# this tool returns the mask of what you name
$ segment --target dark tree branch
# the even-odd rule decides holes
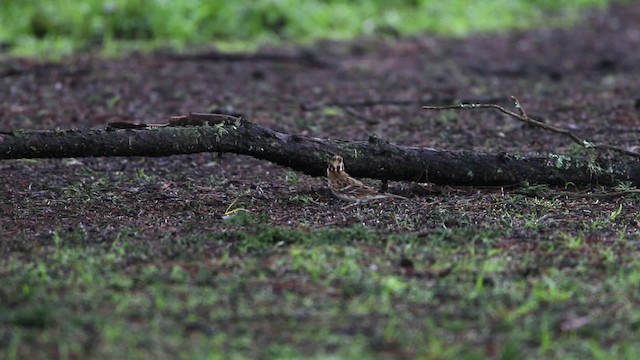
[[[373,137],[366,142],[314,138],[278,132],[232,116],[215,114],[193,114],[171,120],[169,124],[140,126],[124,129],[116,123],[107,129],[50,131],[17,131],[0,134],[0,159],[114,156],[162,156],[208,152],[225,152],[248,155],[294,169],[313,176],[324,176],[328,159],[335,154],[343,155],[349,173],[354,176],[388,180],[429,182],[454,185],[517,185],[523,182],[562,185],[567,183],[613,185],[624,181],[640,187],[640,163],[608,160],[596,160],[557,155],[527,157],[518,155],[447,151],[425,148],[398,146]]]
[[[223,52],[215,50],[188,54],[166,54],[165,58],[176,61],[201,61],[224,62],[276,62],[299,63],[307,66],[324,68],[334,66],[334,64],[325,59],[320,58],[315,52],[307,50],[292,52],[267,52],[245,53]]]

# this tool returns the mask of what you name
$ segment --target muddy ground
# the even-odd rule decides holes
[[[421,109],[421,105],[477,101],[512,107],[509,96],[516,95],[532,117],[573,131],[587,139],[625,147],[640,146],[640,4],[628,4],[590,12],[583,22],[568,28],[481,35],[463,39],[453,39],[425,36],[397,39],[318,43],[306,49],[329,65],[321,67],[301,61],[270,61],[258,58],[246,61],[200,61],[171,59],[165,53],[130,55],[116,60],[81,54],[57,64],[17,58],[0,62],[0,132],[18,129],[103,128],[110,121],[157,123],[175,115],[216,110],[237,113],[254,122],[282,131],[319,137],[364,140],[373,134],[396,144],[452,150],[466,150],[487,152],[593,154],[574,145],[568,138],[526,125],[492,110],[432,112]],[[263,161],[232,154],[200,154],[159,158],[92,158],[0,161],[0,234],[3,238],[2,256],[24,257],[51,242],[52,233],[64,234],[82,230],[85,245],[114,242],[114,234],[127,229],[152,248],[157,238],[233,230],[227,218],[242,213],[250,213],[252,221],[294,229],[315,229],[329,226],[346,227],[361,224],[383,234],[427,234],[441,229],[466,228],[479,231],[511,229],[504,246],[518,250],[559,233],[578,234],[604,242],[625,234],[637,252],[638,205],[635,197],[590,198],[566,197],[538,206],[531,200],[504,201],[514,189],[429,186],[407,183],[390,183],[390,191],[406,195],[410,200],[381,202],[343,209],[344,204],[330,195],[323,178],[312,178]],[[550,193],[567,190],[583,193],[603,190],[597,186],[579,189],[568,183],[566,189],[542,189]],[[291,49],[263,49],[267,52],[279,52]],[[599,156],[622,156],[600,152]]]
[[[589,20],[571,29],[546,29],[508,34],[490,34],[461,40],[421,37],[391,41],[364,41],[318,44],[310,50],[331,66],[318,68],[304,63],[256,61],[174,61],[151,55],[130,56],[115,60],[80,55],[61,64],[42,64],[34,60],[4,61],[0,90],[0,130],[105,127],[109,121],[163,122],[171,115],[216,110],[239,113],[253,121],[280,131],[361,141],[373,134],[397,144],[453,150],[524,153],[581,153],[568,138],[528,126],[490,110],[438,113],[420,109],[422,104],[465,101],[489,102],[511,107],[509,95],[517,95],[531,116],[571,130],[590,140],[628,147],[638,145],[640,118],[640,39],[640,6],[630,5],[592,14]],[[492,191],[469,189],[430,194],[411,184],[391,184],[412,200],[373,206],[392,207],[404,216],[419,217],[408,229],[373,213],[354,217],[355,210],[343,212],[324,186],[324,180],[289,173],[288,169],[229,153],[220,160],[210,154],[162,158],[113,158],[1,162],[3,226],[8,237],[26,233],[36,236],[59,226],[84,226],[97,230],[118,224],[143,227],[152,232],[159,227],[175,227],[178,232],[191,228],[214,228],[231,203],[268,217],[272,223],[293,226],[300,222],[312,227],[363,223],[385,231],[404,231],[443,226],[431,214],[442,205],[482,221],[485,212],[464,206],[465,199],[480,200]],[[94,186],[104,180],[109,191],[74,200],[60,193],[59,189]],[[140,186],[126,185],[113,178],[137,176],[142,172],[153,179]],[[348,107],[332,106],[336,102],[354,103]],[[373,101],[372,105],[358,106],[361,101]],[[415,103],[394,106],[394,101]],[[609,204],[594,209],[609,211]],[[575,221],[588,220],[576,213]]]

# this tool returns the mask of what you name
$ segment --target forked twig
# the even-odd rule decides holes
[[[519,114],[512,111],[508,110],[501,106],[496,104],[490,104],[474,103],[466,104],[462,103],[454,105],[438,106],[423,106],[423,109],[434,110],[465,109],[469,109],[492,108],[528,124],[569,137],[572,141],[585,148],[589,148],[614,151],[620,153],[639,159],[640,159],[640,154],[620,147],[604,144],[597,144],[581,138],[571,131],[541,122],[533,119],[528,116],[521,105],[519,101],[515,96],[511,96],[511,100],[514,102],[515,106],[518,110]]]

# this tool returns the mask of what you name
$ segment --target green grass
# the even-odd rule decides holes
[[[130,0],[89,0],[80,2],[68,0],[5,0],[0,3],[0,41],[7,46],[13,54],[23,55],[67,53],[90,46],[97,46],[109,53],[130,46],[149,48],[160,46],[179,47],[212,44],[229,48],[244,48],[258,44],[285,41],[306,42],[318,39],[346,39],[361,36],[380,36],[426,32],[448,35],[462,35],[478,31],[492,31],[535,26],[539,24],[557,24],[571,22],[582,8],[589,7],[603,7],[607,0],[554,1],[550,0],[488,0],[480,2],[471,0],[438,1],[432,0],[410,0],[392,2],[377,0],[359,2],[345,1],[306,1],[282,0],[260,1],[188,0],[179,2]]]
[[[0,359],[57,357],[158,358],[377,358],[381,356],[419,357],[447,359],[501,357],[506,359],[537,358],[637,358],[640,354],[640,313],[635,305],[640,301],[640,265],[637,242],[623,238],[602,240],[586,233],[574,235],[586,240],[575,242],[562,233],[530,244],[507,230],[464,228],[400,235],[382,234],[358,225],[346,228],[290,229],[263,224],[253,229],[254,218],[239,212],[227,220],[229,231],[221,233],[203,231],[182,236],[162,232],[152,241],[144,240],[139,230],[127,228],[97,237],[82,230],[61,229],[37,241],[14,239],[6,245],[10,250],[0,260]]]

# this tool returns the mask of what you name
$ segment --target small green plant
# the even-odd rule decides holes
[[[290,201],[295,203],[302,204],[309,204],[313,203],[314,204],[319,204],[318,200],[309,195],[303,195],[297,194],[289,198]]]
[[[144,169],[145,168],[140,167],[138,169],[137,167],[135,179],[138,181],[143,182],[148,182],[152,179],[151,176],[147,175]]]
[[[437,117],[437,122],[443,124],[455,124],[458,122],[459,118],[458,113],[455,111],[445,111]]]
[[[609,216],[609,220],[614,221],[615,221],[622,212],[623,206],[624,205],[620,204],[617,210],[612,211]]]
[[[596,176],[601,174],[605,171],[604,170],[600,165],[597,158],[594,156],[590,158],[589,158],[587,166],[589,172],[592,176]]]
[[[628,191],[636,189],[636,187],[630,182],[620,182],[614,186],[614,190],[622,192],[623,191]]]
[[[58,248],[61,246],[62,242],[62,240],[58,232],[56,231],[55,230],[52,234],[52,239],[55,247]]]
[[[238,199],[234,199],[228,206],[224,212],[224,217],[226,218],[242,212],[249,212],[248,210],[243,207],[242,208],[242,204],[238,204]]]
[[[226,128],[225,127],[226,123],[224,122],[219,122],[221,123],[217,123],[213,126],[216,136],[216,140],[219,141],[220,141],[222,136],[227,135],[229,132],[230,131]]]
[[[332,117],[343,116],[343,112],[341,108],[337,107],[332,107],[326,106],[328,107],[323,107],[321,112],[323,116]]]
[[[293,186],[297,185],[301,182],[301,178],[300,177],[297,173],[292,171],[288,171],[285,175],[285,179],[288,185]]]
[[[112,96],[108,99],[107,100],[107,108],[111,110],[113,110],[117,105],[120,102],[121,98],[118,94]]]
[[[575,235],[564,233],[562,235],[564,241],[564,245],[567,249],[574,250],[578,249],[582,247],[584,243],[584,238],[580,235]]]
[[[611,263],[615,261],[616,257],[615,253],[612,249],[608,247],[606,247],[598,249],[598,252],[602,258],[603,262]]]

